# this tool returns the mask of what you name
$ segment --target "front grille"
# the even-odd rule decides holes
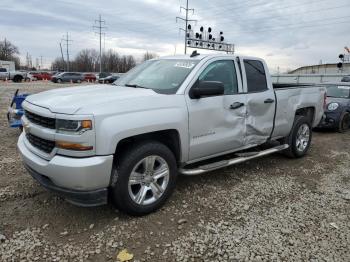
[[[51,153],[55,146],[55,142],[53,141],[52,141],[37,137],[37,136],[27,133],[26,136],[27,139],[30,143],[32,145],[40,150],[45,152],[49,154]]]
[[[33,113],[26,110],[25,113],[26,118],[31,122],[40,126],[51,129],[55,129],[56,127],[56,122],[54,118],[50,118],[41,116],[38,115]]]

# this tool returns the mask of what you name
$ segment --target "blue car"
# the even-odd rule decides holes
[[[323,119],[317,128],[324,128],[335,129],[340,132],[344,132],[348,130],[350,126],[350,84],[346,83],[339,83],[341,84],[327,86],[327,97],[326,104],[325,115]]]

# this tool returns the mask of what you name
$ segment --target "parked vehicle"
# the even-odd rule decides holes
[[[84,75],[84,80],[86,81],[95,82],[96,80],[96,75],[92,73],[86,73],[82,74]]]
[[[117,75],[111,75],[103,78],[99,78],[99,83],[106,84],[111,84],[113,83],[121,77]]]
[[[341,82],[350,82],[350,76],[344,76],[341,80]]]
[[[329,84],[327,87],[327,104],[325,112],[325,116],[322,120],[318,127],[318,128],[322,128],[335,129],[340,132],[346,132],[350,127],[350,83],[347,83],[343,83],[335,84]]]
[[[53,75],[48,72],[44,71],[42,72],[38,71],[34,71],[30,73],[38,80],[51,80],[52,76]]]
[[[0,80],[12,80],[14,82],[21,82],[21,81],[26,79],[27,72],[15,71],[8,71],[8,69],[6,68],[0,68]]]
[[[58,74],[52,77],[51,81],[57,83],[67,82],[80,83],[84,81],[84,76],[80,73],[65,72]]]
[[[316,86],[273,85],[265,62],[258,58],[227,55],[199,55],[195,53],[190,56],[179,56],[150,60],[138,66],[110,86],[91,86],[53,90],[29,96],[23,104],[25,115],[22,119],[25,130],[18,140],[18,147],[28,172],[46,188],[62,195],[69,201],[77,205],[90,206],[105,204],[110,199],[120,210],[133,215],[143,215],[154,211],[162,206],[172,193],[178,173],[185,175],[196,175],[277,152],[283,152],[288,156],[296,158],[304,156],[309,149],[312,136],[311,129],[318,125],[322,117],[325,99],[325,88]]]

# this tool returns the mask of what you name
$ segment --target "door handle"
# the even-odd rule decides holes
[[[269,98],[264,101],[265,104],[273,103],[276,101],[273,99]]]
[[[238,102],[236,102],[230,105],[230,109],[237,109],[245,105],[243,104],[245,103]]]

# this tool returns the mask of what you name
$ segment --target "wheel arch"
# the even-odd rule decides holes
[[[306,107],[298,108],[295,113],[295,117],[298,116],[304,116],[308,118],[310,122],[311,126],[314,123],[315,119],[315,107],[311,107]]]
[[[129,147],[137,143],[140,143],[144,141],[157,141],[167,146],[173,153],[177,162],[181,162],[181,146],[180,135],[177,129],[168,129],[167,130],[163,130],[146,133],[136,135],[124,138],[120,140],[117,144],[115,151],[115,161],[119,155],[126,151]]]

